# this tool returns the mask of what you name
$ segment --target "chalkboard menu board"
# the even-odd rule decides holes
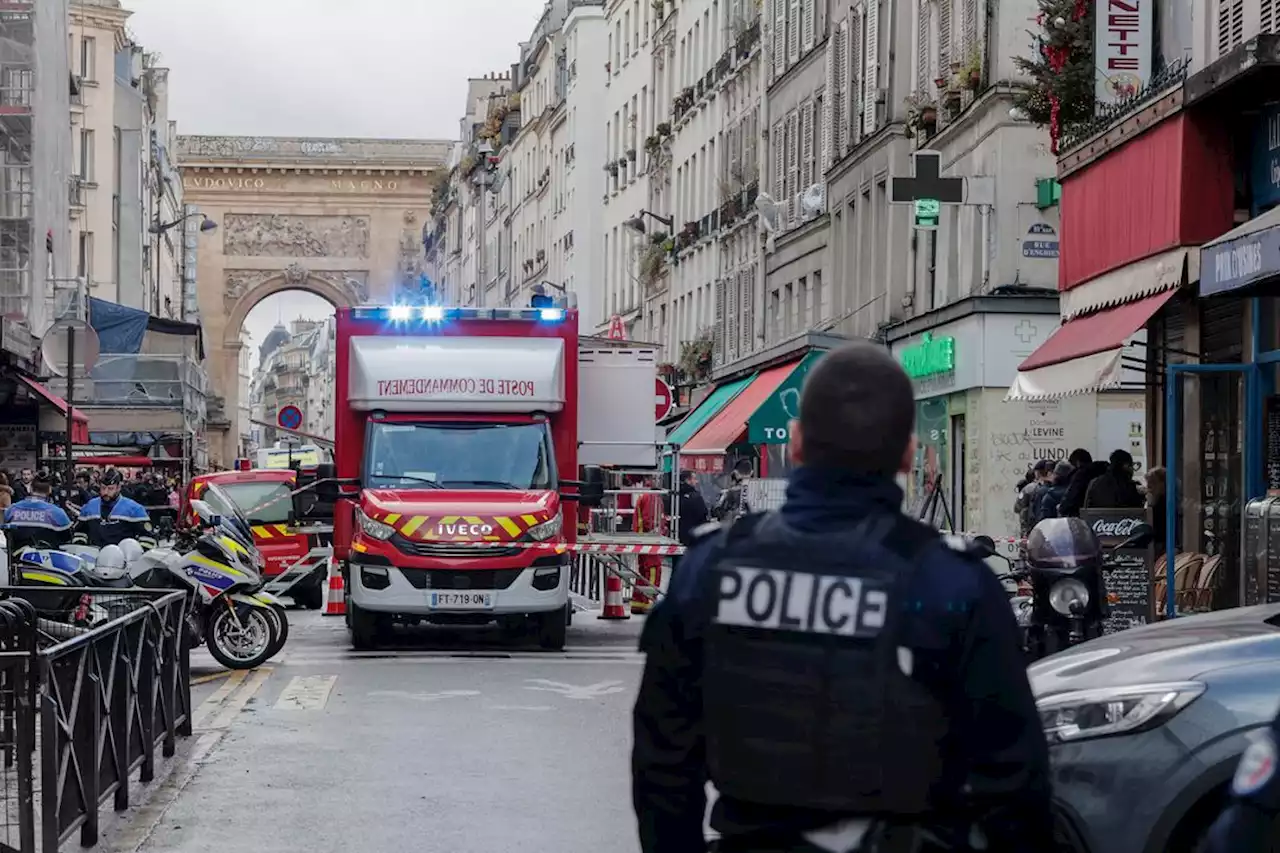
[[[1265,406],[1265,463],[1268,495],[1280,495],[1280,395],[1271,395],[1266,399]]]
[[[1163,605],[1153,601],[1152,567],[1153,563],[1153,547],[1112,552],[1110,548],[1130,537],[1139,524],[1150,524],[1146,508],[1128,509],[1082,510],[1081,517],[1097,535],[1108,555],[1108,563],[1115,567],[1103,575],[1109,597],[1114,599],[1109,605],[1109,613],[1104,622],[1103,631],[1108,634],[1151,622],[1154,617],[1154,609]]]

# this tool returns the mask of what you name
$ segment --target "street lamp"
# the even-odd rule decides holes
[[[199,230],[206,233],[214,230],[218,227],[216,222],[205,214],[198,212],[193,212],[168,223],[160,223],[157,216],[157,220],[149,229],[150,234],[160,235],[177,226],[194,216],[200,216],[204,219],[199,226]]]
[[[641,210],[638,215],[624,222],[623,226],[640,234],[646,233],[646,228],[644,217],[648,216],[670,231],[674,228],[674,218],[667,218],[651,212],[647,210]]]

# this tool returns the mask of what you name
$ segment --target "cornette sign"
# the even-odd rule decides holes
[[[789,440],[789,422],[798,418],[800,410],[800,395],[803,384],[812,365],[823,356],[824,351],[811,351],[804,357],[779,385],[775,391],[765,399],[748,419],[748,442],[753,445],[760,444],[786,444]]]
[[[1270,277],[1280,274],[1280,225],[1268,228],[1208,247],[1201,251],[1201,269],[1199,295],[1203,297],[1231,291],[1252,285]]]
[[[904,370],[913,380],[953,372],[955,368],[955,338],[947,336],[935,339],[931,332],[925,332],[919,344],[904,349],[901,354],[901,362]]]

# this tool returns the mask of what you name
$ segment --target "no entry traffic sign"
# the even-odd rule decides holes
[[[673,395],[670,387],[662,378],[658,377],[654,379],[656,384],[655,409],[656,416],[654,421],[660,421],[669,415],[673,407]]]
[[[297,406],[291,405],[287,405],[280,408],[278,415],[277,422],[280,427],[291,430],[296,430],[300,428],[302,424],[303,418],[302,412]]]

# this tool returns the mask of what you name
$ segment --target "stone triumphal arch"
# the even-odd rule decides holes
[[[448,141],[181,136],[177,148],[185,202],[217,223],[215,231],[186,236],[196,242],[196,284],[213,393],[223,398],[227,418],[210,423],[210,455],[213,466],[228,466],[235,455],[238,438],[234,421],[240,394],[238,370],[244,320],[251,309],[270,294],[289,289],[309,291],[340,307],[392,298],[397,286],[416,278],[420,262],[422,225],[428,218],[433,187],[454,146]]]

